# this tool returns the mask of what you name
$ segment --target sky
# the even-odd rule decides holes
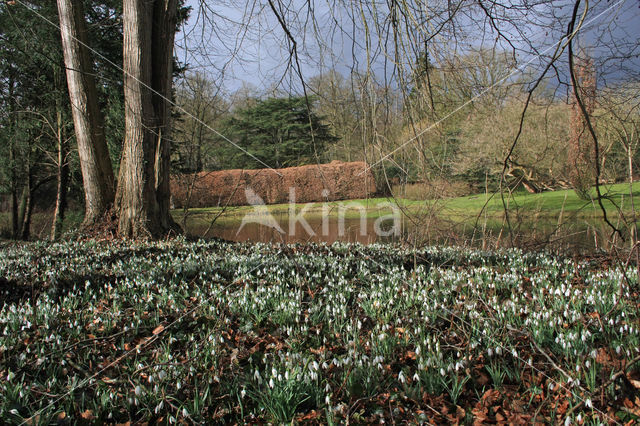
[[[566,27],[573,3],[568,1],[538,2],[535,12],[524,17],[514,1],[490,12],[499,19],[489,21],[479,8],[467,7],[467,1],[461,0],[457,33],[446,27],[446,7],[417,8],[400,33],[403,41],[397,49],[389,32],[390,20],[386,3],[365,2],[362,9],[354,8],[355,1],[346,5],[330,0],[314,1],[285,0],[275,4],[297,42],[300,68],[305,80],[333,68],[347,76],[354,71],[365,72],[369,63],[373,79],[401,84],[399,71],[410,67],[417,53],[415,49],[427,40],[433,57],[452,55],[462,55],[469,49],[497,47],[514,53],[520,68],[513,70],[516,74],[526,68],[539,70],[547,64]],[[265,94],[274,88],[300,90],[300,81],[295,62],[291,60],[288,40],[267,1],[248,2],[232,0],[215,1],[187,0],[193,9],[189,20],[176,39],[178,58],[188,64],[191,72],[200,72],[217,81],[227,94],[241,89]],[[603,85],[623,79],[637,79],[640,74],[639,50],[640,30],[640,2],[636,0],[592,1],[577,40],[595,59]],[[445,27],[437,36],[428,39],[441,24]],[[566,55],[559,62],[560,74],[563,68]],[[375,26],[375,17],[380,24]]]

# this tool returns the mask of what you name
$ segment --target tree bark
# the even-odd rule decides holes
[[[27,241],[30,236],[30,229],[32,212],[33,206],[32,202],[33,190],[33,179],[31,167],[29,165],[27,175],[27,181],[23,191],[19,216],[20,224],[19,233],[20,239]]]
[[[59,107],[57,110],[57,154],[57,182],[56,201],[51,232],[51,240],[54,241],[59,238],[64,220],[67,203],[67,189],[68,185],[69,169],[67,161],[68,148],[65,133],[63,129],[62,112]]]
[[[63,49],[68,87],[77,142],[85,195],[85,211],[84,226],[91,226],[104,217],[105,213],[111,208],[114,200],[114,176],[105,138],[103,118],[99,109],[97,91],[93,74],[93,68],[87,45],[87,34],[82,7],[82,0],[57,0]]]
[[[167,100],[171,95],[173,52],[177,6],[177,0],[123,0],[123,13],[124,41],[123,46],[125,105],[125,136],[116,197],[116,211],[118,215],[118,233],[124,237],[142,238],[162,236],[173,229],[178,232],[179,228],[170,215],[169,162],[170,147],[168,137],[170,130],[169,104]]]
[[[10,119],[9,122],[10,127],[8,132],[10,136],[9,141],[9,165],[10,169],[11,203],[10,201],[12,239],[18,239],[20,226],[19,219],[18,181],[16,166],[16,150],[15,141],[16,135],[15,131],[17,122],[15,111],[15,99],[14,95],[15,81],[13,73],[9,73],[8,82],[8,102]]]

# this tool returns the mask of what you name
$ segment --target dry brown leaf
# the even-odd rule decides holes
[[[475,372],[477,376],[476,383],[481,387],[486,386],[489,382],[490,380],[488,375],[480,371],[475,371]]]
[[[316,410],[313,410],[311,411],[300,418],[300,420],[313,420],[317,419],[320,415]]]
[[[488,409],[485,407],[477,407],[472,410],[472,414],[474,415],[474,425],[482,425],[487,419]]]
[[[321,346],[321,347],[316,349],[314,348],[310,348],[310,352],[315,354],[320,355],[324,353],[325,351],[325,346]]]
[[[160,325],[154,329],[152,333],[153,335],[157,335],[163,332],[164,330],[164,326],[162,325]]]
[[[500,392],[498,390],[494,389],[489,389],[482,395],[481,399],[483,403],[484,406],[487,407],[492,406],[499,397],[500,396]]]
[[[92,410],[87,409],[82,413],[80,414],[81,418],[85,419],[86,420],[92,420],[96,418],[93,414]]]

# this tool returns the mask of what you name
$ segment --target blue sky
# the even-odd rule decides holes
[[[211,78],[219,80],[228,93],[243,87],[253,88],[262,93],[277,87],[285,90],[292,86],[299,89],[299,78],[289,67],[289,54],[287,40],[267,1],[247,2],[231,0],[216,2],[189,0],[193,9],[189,22],[177,37],[178,57],[189,64],[191,70],[207,74]],[[332,6],[332,0],[313,2],[292,0],[287,3],[286,20],[299,45],[300,60],[303,76],[307,79],[333,68],[347,76],[352,70],[365,71],[367,62],[365,28],[361,20],[354,29],[350,18],[360,10]],[[539,67],[545,65],[564,29],[573,3],[562,1],[540,3],[538,7],[537,23],[522,21],[518,13],[506,8],[494,12],[496,16],[511,14],[518,15],[516,25],[512,25],[506,20],[496,22],[502,33],[512,40],[512,46],[500,38],[490,22],[478,14],[478,10],[462,9],[460,22],[465,26],[465,36],[455,42],[446,33],[429,41],[434,52],[452,52],[455,45],[458,54],[463,54],[465,49],[496,46],[508,50],[515,48],[519,63],[530,62],[530,66]],[[637,44],[640,39],[640,3],[636,0],[600,0],[592,3],[577,43],[587,47],[599,66],[599,77],[604,85],[621,78],[638,78],[640,67]],[[375,78],[388,81],[398,76],[393,71],[394,50],[388,38],[384,40],[370,27],[370,67]],[[419,44],[429,33],[428,25],[435,26],[442,21],[436,16],[419,28],[409,26],[404,39],[414,39],[406,45]],[[374,3],[367,2],[364,14],[383,16],[383,10],[371,8]],[[406,50],[400,56],[403,61],[413,61],[412,51]],[[309,19],[308,3],[312,5],[315,21]],[[613,46],[612,40],[618,47],[613,52],[608,46]],[[563,57],[559,63],[559,70],[563,69]],[[542,27],[553,22],[553,28]],[[343,31],[336,31],[336,27],[342,27]]]

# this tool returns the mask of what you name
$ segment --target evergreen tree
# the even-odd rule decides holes
[[[293,97],[289,98],[270,98],[258,101],[252,105],[237,111],[223,126],[224,133],[247,152],[242,152],[227,143],[221,142],[221,147],[218,151],[221,164],[229,168],[262,168],[266,165],[275,168],[296,166],[325,161],[325,145],[336,140],[327,126],[308,106],[313,104],[313,98],[308,101],[303,97]]]

